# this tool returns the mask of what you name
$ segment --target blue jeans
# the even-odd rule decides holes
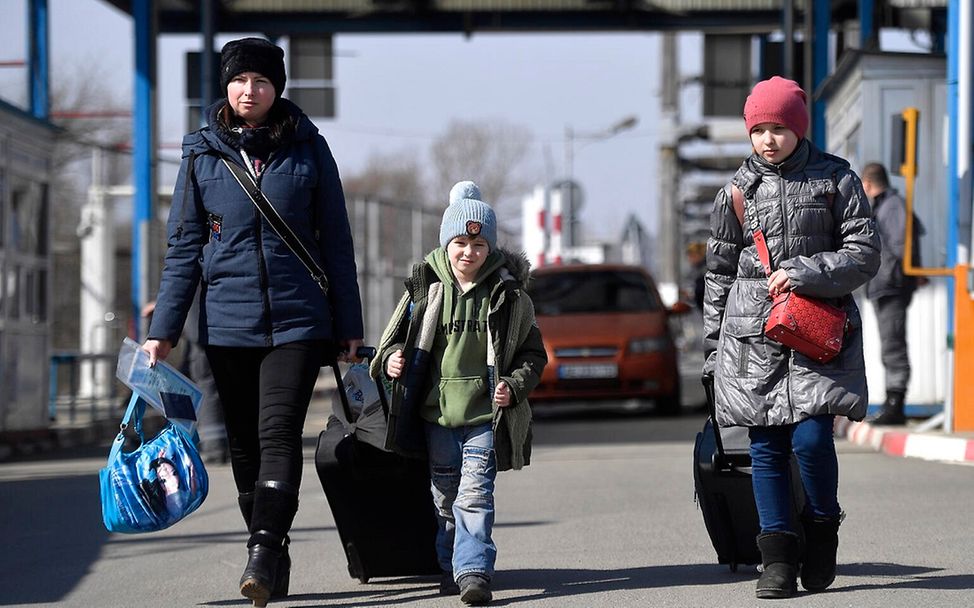
[[[838,482],[838,467],[833,434],[833,415],[821,415],[808,418],[796,424],[779,426],[753,427],[749,429],[753,487],[762,533],[794,531],[791,520],[792,508],[790,455],[794,451],[806,496],[805,514],[816,517],[837,517],[840,512],[837,496]]]
[[[494,520],[494,485],[497,471],[492,427],[491,423],[450,429],[428,422],[425,424],[429,456],[432,494],[439,524],[436,547],[439,564],[444,571],[452,571],[456,579],[465,574],[476,573],[492,578],[496,557],[496,548],[491,537]]]

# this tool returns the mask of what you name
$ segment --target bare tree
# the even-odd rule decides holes
[[[54,259],[53,284],[58,286],[53,295],[52,341],[55,348],[73,350],[77,348],[79,336],[80,243],[77,231],[80,224],[80,211],[86,200],[88,188],[92,180],[91,164],[94,150],[100,148],[103,152],[103,179],[110,183],[124,183],[131,170],[131,156],[118,151],[127,147],[131,137],[131,122],[124,114],[130,105],[120,92],[112,90],[109,85],[116,81],[99,62],[78,62],[78,64],[57,69],[51,87],[51,120],[63,130],[58,139],[52,164],[54,168],[49,195],[50,202],[52,251]],[[121,310],[130,286],[126,283],[128,275],[120,265],[116,290]],[[109,110],[121,111],[120,115],[111,117]],[[122,231],[123,241],[129,231]]]
[[[343,177],[343,185],[346,193],[351,195],[372,196],[391,200],[411,203],[420,207],[428,202],[423,171],[418,159],[419,155],[414,151],[405,150],[400,152],[372,152],[364,169],[359,173]]]
[[[458,181],[468,179],[475,181],[480,187],[484,196],[499,214],[502,227],[509,233],[518,220],[519,195],[525,192],[535,180],[530,177],[534,172],[526,161],[533,142],[533,136],[529,128],[499,119],[493,119],[488,121],[457,120],[450,123],[445,132],[436,138],[431,146],[434,192],[439,203],[445,206],[450,188]]]

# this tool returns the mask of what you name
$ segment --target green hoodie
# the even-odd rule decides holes
[[[492,396],[488,393],[487,368],[487,319],[492,281],[486,280],[504,265],[505,257],[497,251],[490,252],[473,283],[465,292],[461,291],[454,276],[446,250],[440,247],[427,254],[426,260],[444,285],[444,294],[441,315],[431,350],[431,389],[421,412],[423,419],[449,428],[486,423],[492,421]]]

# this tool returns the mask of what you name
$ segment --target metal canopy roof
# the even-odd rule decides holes
[[[222,32],[258,32],[273,35],[332,32],[465,32],[484,31],[501,32],[534,31],[649,31],[684,30],[761,33],[780,28],[782,0],[212,0],[216,19],[216,30]],[[187,0],[156,0],[159,33],[188,33],[200,31],[200,2]],[[105,0],[131,15],[133,0]],[[795,11],[800,15],[809,0],[795,0]],[[833,4],[853,3],[857,0],[833,0]]]

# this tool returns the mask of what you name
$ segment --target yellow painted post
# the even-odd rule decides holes
[[[913,265],[913,235],[914,215],[913,210],[915,186],[917,171],[917,154],[919,109],[910,106],[901,113],[905,125],[904,140],[904,161],[899,168],[899,172],[905,179],[906,184],[905,199],[905,210],[906,216],[904,253],[902,263],[903,274],[913,276],[954,276],[954,269],[943,267],[919,267]]]

